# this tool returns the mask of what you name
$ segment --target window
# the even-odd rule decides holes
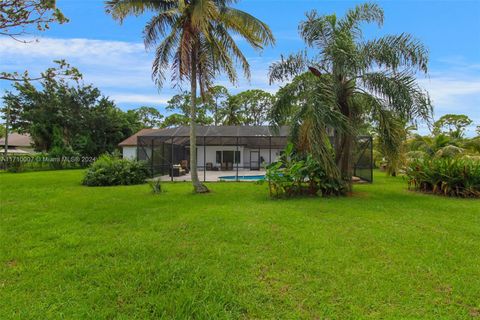
[[[241,163],[241,152],[239,151],[216,151],[216,163],[221,163],[219,164],[226,163],[233,163],[237,164]]]

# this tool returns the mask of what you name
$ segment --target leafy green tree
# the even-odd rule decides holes
[[[213,122],[215,126],[219,125],[222,112],[223,108],[224,109],[230,95],[229,94],[228,89],[220,85],[216,85],[208,90],[208,96],[206,104],[207,104],[207,108],[213,115]]]
[[[189,122],[189,117],[182,114],[175,113],[170,115],[165,118],[162,124],[162,128],[185,126],[189,125],[190,121]]]
[[[447,134],[453,138],[460,139],[464,137],[464,133],[466,128],[474,122],[467,116],[460,114],[461,115],[453,114],[446,114],[438,119],[433,126],[433,134],[436,135],[443,133],[443,134]]]
[[[378,5],[366,3],[349,10],[343,18],[339,18],[335,15],[319,16],[315,10],[307,14],[307,19],[300,24],[300,34],[309,48],[318,50],[313,55],[303,52],[284,58],[270,67],[270,81],[284,81],[308,71],[318,78],[315,98],[302,103],[300,110],[294,116],[293,128],[294,138],[298,141],[307,141],[313,155],[324,167],[328,168],[330,174],[344,179],[351,186],[351,178],[353,174],[353,150],[356,133],[367,117],[378,121],[377,125],[386,128],[390,126],[388,122],[400,120],[406,122],[422,119],[427,120],[431,117],[432,108],[428,94],[416,83],[416,72],[427,73],[428,52],[422,43],[408,34],[390,35],[370,40],[362,39],[361,23],[376,23],[381,27],[384,17],[383,11]],[[289,114],[292,108],[278,99],[273,109],[273,119],[282,119],[284,114]],[[326,131],[328,127],[334,128],[334,158],[331,149]],[[388,130],[381,130],[382,134],[390,134]],[[393,136],[387,139],[395,141]]]
[[[140,14],[146,11],[152,11],[153,15],[145,29],[145,42],[148,47],[156,47],[153,69],[153,75],[158,86],[163,86],[167,71],[172,73],[172,80],[178,83],[188,79],[190,83],[191,104],[190,109],[190,155],[191,177],[195,193],[208,192],[208,188],[199,181],[197,170],[196,128],[197,120],[197,89],[204,100],[214,78],[224,72],[234,84],[237,79],[237,73],[234,64],[234,60],[239,61],[246,76],[250,77],[249,63],[232,37],[231,33],[244,38],[254,49],[262,49],[265,45],[274,44],[274,37],[267,25],[247,13],[230,6],[235,0],[142,0],[108,0],[106,9],[116,18],[121,20],[129,14]]]
[[[129,110],[129,111],[134,113],[138,116],[139,120],[142,124],[143,129],[144,128],[160,128],[162,125],[162,120],[164,117],[157,109],[153,107],[143,106],[141,107],[133,110]]]
[[[173,113],[172,115],[168,116],[165,120],[163,127],[180,126],[189,125],[189,119],[191,103],[191,95],[187,92],[183,92],[180,94],[174,95],[167,103],[166,110]],[[213,123],[213,118],[208,115],[209,107],[207,104],[203,103],[201,98],[197,98],[196,107],[197,105],[197,111],[196,113],[197,119],[196,123],[202,125],[209,125]]]
[[[236,103],[240,105],[240,109],[243,115],[243,119],[242,124],[249,125],[260,125],[264,124],[267,120],[271,109],[274,102],[274,96],[267,92],[260,90],[257,89],[253,90],[249,90],[241,92],[232,99],[232,103]]]
[[[73,85],[62,79],[46,79],[41,82],[41,88],[37,88],[30,81],[14,83],[15,92],[9,92],[4,96],[5,108],[9,107],[12,129],[21,133],[29,133],[33,139],[36,150],[50,152],[54,149],[56,153],[65,152],[71,154],[70,150],[78,154],[94,156],[107,152],[113,152],[117,147],[118,143],[138,130],[141,125],[138,115],[132,116],[116,107],[112,101],[102,96],[99,90],[91,86]]]

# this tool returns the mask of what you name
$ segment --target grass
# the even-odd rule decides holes
[[[0,319],[97,318],[235,319],[390,318],[450,318],[455,319],[480,317],[480,202],[476,200],[454,199],[408,192],[405,181],[377,174],[374,185],[357,185],[354,196],[349,198],[269,200],[266,186],[249,183],[220,183],[208,185],[215,192],[205,195],[193,195],[187,183],[164,183],[165,193],[153,196],[148,185],[94,188],[80,186],[82,170],[17,174],[0,174]]]

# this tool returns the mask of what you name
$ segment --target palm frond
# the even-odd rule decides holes
[[[280,82],[288,80],[305,72],[309,62],[308,58],[305,52],[303,51],[296,54],[291,55],[286,58],[282,55],[279,62],[274,62],[269,68],[269,73],[270,85],[276,81],[280,81]]]
[[[408,34],[402,33],[403,34],[385,36],[377,39],[365,42],[359,46],[359,54],[364,60],[365,67],[370,67],[374,64],[379,67],[385,67],[395,71],[401,67],[414,68],[427,74],[428,68],[428,50],[419,40]]]
[[[177,6],[177,0],[109,0],[105,1],[106,11],[109,14],[115,19],[121,22],[129,15],[138,16],[148,11],[160,13],[164,11],[169,10]]]
[[[271,30],[266,24],[253,16],[243,11],[236,9],[222,6],[219,18],[221,23],[225,28],[238,34],[248,42],[254,49],[262,49],[266,46],[275,44],[275,39]]]
[[[311,12],[307,13],[306,18],[308,18],[299,25],[299,32],[301,36],[304,40],[308,46],[316,46],[319,48],[325,48],[332,42],[334,38],[337,19],[335,15],[323,16],[319,16],[316,10],[312,10]]]
[[[178,10],[175,8],[160,13],[152,17],[150,21],[147,24],[144,29],[144,41],[146,48],[151,47],[157,44],[157,42],[161,37],[165,37],[167,30],[172,27],[179,22],[180,16]]]
[[[370,23],[375,22],[380,26],[384,25],[383,24],[384,18],[384,12],[382,8],[377,4],[373,3],[366,3],[358,5],[353,9],[349,10],[346,15],[339,23],[339,27],[344,30],[351,32],[358,37],[362,35],[361,30],[359,27],[362,22]]]
[[[223,70],[227,71],[227,75],[229,76],[229,80],[233,83],[236,83],[237,77],[236,71],[234,71],[233,59],[236,59],[241,65],[245,76],[248,80],[250,77],[250,65],[248,61],[240,49],[237,45],[232,37],[222,25],[218,24],[213,27],[211,31],[213,35],[212,38],[212,42],[217,49],[217,53],[218,53]]]
[[[427,92],[418,85],[414,76],[408,73],[373,72],[362,75],[359,79],[361,84],[374,98],[383,100],[388,108],[407,121],[419,118],[426,121],[430,121],[433,110],[430,98]]]
[[[179,37],[177,31],[173,30],[162,42],[156,49],[155,55],[152,67],[152,77],[157,85],[161,87],[165,79],[165,74],[168,69],[171,59],[173,58],[174,52],[179,41]]]

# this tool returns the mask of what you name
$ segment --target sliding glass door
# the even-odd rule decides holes
[[[240,151],[221,150],[223,151],[216,151],[216,162],[220,164],[221,166],[221,170],[233,170],[234,163],[235,164],[240,164],[241,155]]]

